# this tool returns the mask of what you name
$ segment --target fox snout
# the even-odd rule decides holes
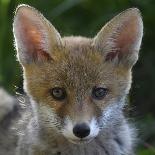
[[[95,118],[94,117],[91,121],[85,122],[87,121],[79,122],[73,122],[70,118],[66,118],[65,123],[64,129],[63,130],[63,134],[70,142],[78,144],[77,143],[87,142],[90,141],[96,137],[98,135],[99,131],[99,127],[97,122]]]

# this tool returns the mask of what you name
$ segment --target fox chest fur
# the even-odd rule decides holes
[[[143,28],[142,19],[139,10],[135,8],[128,9],[115,17],[102,28],[94,38],[76,37],[72,36],[62,38],[52,24],[41,14],[32,7],[25,5],[21,5],[17,8],[13,26],[13,30],[18,59],[23,69],[24,89],[31,100],[23,103],[26,107],[21,114],[21,118],[14,121],[13,126],[9,131],[13,130],[12,134],[16,135],[17,141],[14,150],[16,155],[132,155],[134,151],[134,146],[135,132],[124,116],[123,112],[126,97],[129,92],[131,84],[131,69],[137,60],[143,33]]]

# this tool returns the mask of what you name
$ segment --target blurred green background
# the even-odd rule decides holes
[[[142,48],[140,52],[140,58],[133,71],[133,82],[132,89],[129,97],[131,106],[130,114],[134,116],[134,120],[133,120],[138,128],[139,136],[139,144],[137,150],[137,155],[155,155],[155,0],[0,0],[0,84],[11,93],[15,95],[15,91],[22,91],[22,75],[20,67],[16,61],[15,51],[14,48],[13,43],[12,24],[14,11],[17,5],[23,3],[31,5],[35,7],[43,13],[52,23],[58,30],[62,36],[67,35],[81,35],[91,37],[93,37],[107,21],[120,12],[130,7],[137,7],[141,10],[143,18],[144,24],[144,36],[143,41]]]

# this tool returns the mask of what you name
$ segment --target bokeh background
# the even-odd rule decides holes
[[[129,114],[136,126],[137,126],[139,135],[139,144],[137,150],[137,155],[155,155],[155,0],[0,0],[0,85],[4,87],[8,91],[13,95],[17,91],[21,93],[22,91],[22,75],[20,66],[16,60],[15,51],[13,44],[12,24],[13,20],[14,11],[17,5],[23,3],[31,5],[35,7],[43,13],[52,23],[58,30],[62,36],[73,35],[81,35],[89,37],[93,37],[100,29],[105,23],[120,12],[130,7],[137,7],[141,10],[143,18],[144,24],[144,36],[139,60],[133,70],[133,83],[131,91],[129,96],[130,112]]]

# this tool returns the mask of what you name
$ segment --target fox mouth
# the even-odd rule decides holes
[[[69,141],[70,142],[74,144],[80,144],[78,145],[82,144],[86,144],[92,141],[94,139],[92,138],[88,139],[68,139]]]

